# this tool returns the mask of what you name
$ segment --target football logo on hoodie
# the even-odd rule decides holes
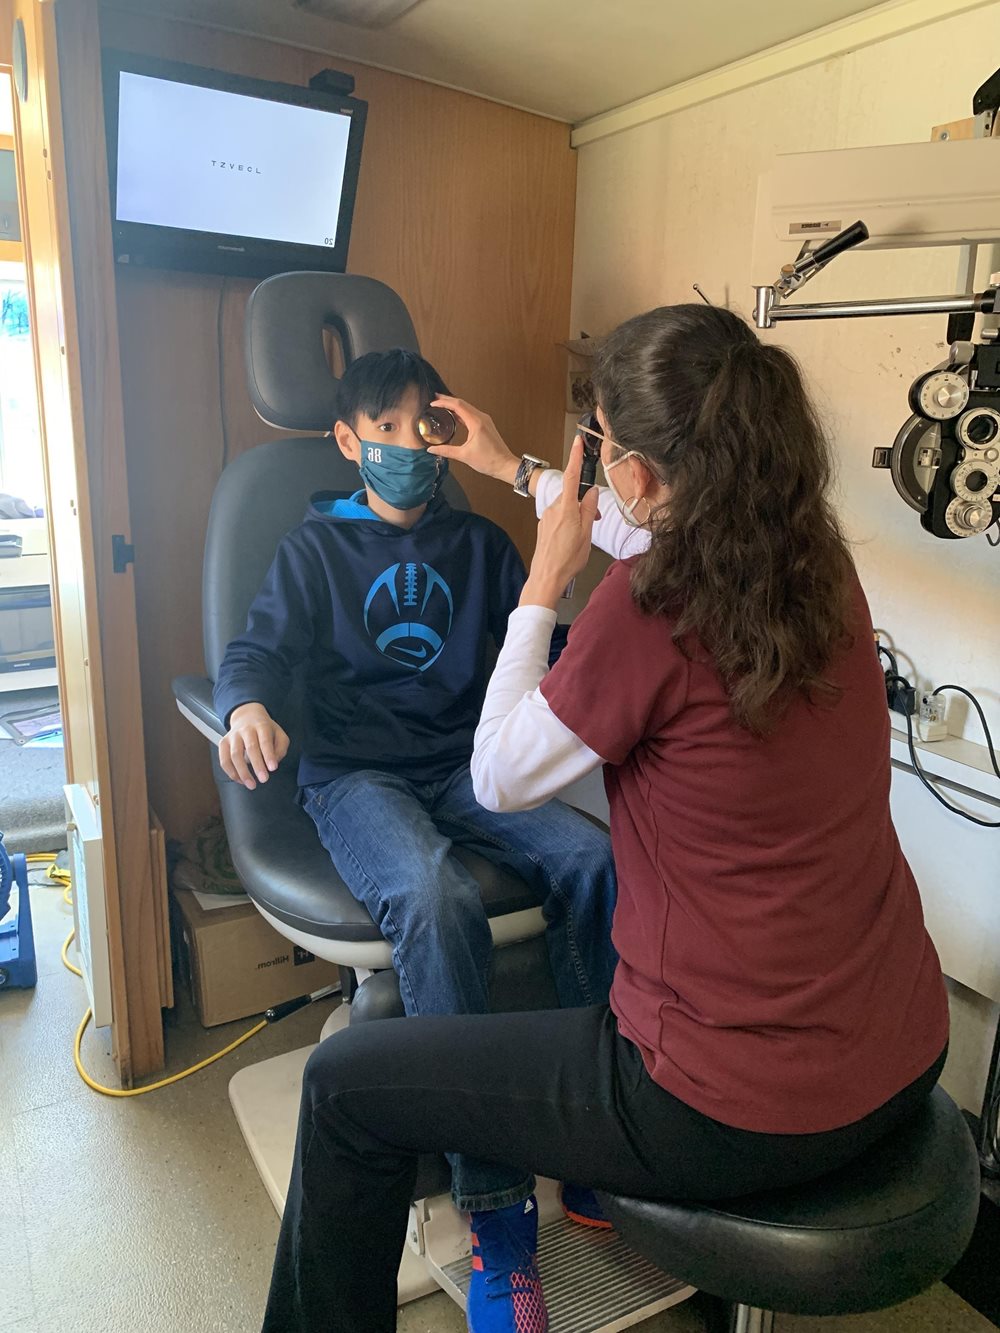
[[[443,650],[453,623],[454,605],[451,590],[443,578],[429,564],[409,562],[393,564],[377,577],[369,589],[364,606],[364,623],[378,650],[382,654],[415,670],[423,671],[430,667]]]

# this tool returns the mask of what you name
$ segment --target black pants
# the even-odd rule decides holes
[[[388,1333],[396,1327],[396,1275],[402,1252],[418,1153],[449,1151],[522,1166],[546,1176],[638,1197],[721,1198],[808,1181],[845,1164],[911,1113],[934,1087],[944,1058],[876,1112],[848,1127],[812,1135],[768,1135],[733,1129],[694,1111],[650,1080],[637,1049],[620,1035],[607,1005],[582,1009],[491,1015],[393,1019],[349,1028],[319,1045],[306,1066],[294,1163],[262,1333]]]

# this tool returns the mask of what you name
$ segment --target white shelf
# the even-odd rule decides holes
[[[54,667],[48,667],[21,671],[0,672],[0,693],[54,687],[58,687],[58,670]]]
[[[928,775],[973,793],[990,804],[1000,806],[1000,780],[993,771],[987,746],[954,736],[938,742],[922,742],[915,739],[914,744],[921,766]],[[895,716],[891,730],[891,759],[912,772],[912,767],[905,730],[897,729]]]

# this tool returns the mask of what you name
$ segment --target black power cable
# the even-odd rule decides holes
[[[990,730],[983,710],[978,700],[970,691],[959,685],[948,684],[937,687],[932,693],[933,697],[945,691],[951,690],[961,693],[970,700],[977,712],[982,725],[993,769],[997,776],[1000,777],[1000,770]]]
[[[990,828],[1000,828],[1000,821],[990,821],[981,819],[954,805],[945,799],[932,783],[919,762],[914,743],[913,734],[912,719],[909,714],[905,714],[907,729],[908,748],[913,769],[921,782],[934,798],[948,810],[981,827]]]
[[[932,796],[948,810],[973,823],[985,828],[1000,828],[1000,821],[984,820],[950,803],[935,787],[918,760],[914,740],[911,714],[904,712],[907,729],[908,748],[912,766],[919,779]],[[947,684],[938,687],[931,693],[935,696],[947,690],[957,691],[969,699],[978,713],[984,732],[993,770],[1000,778],[1000,770],[990,730],[983,709],[973,694],[962,686]],[[915,690],[910,682],[899,673],[896,656],[880,643],[876,643],[877,651],[890,662],[891,670],[885,672],[886,686],[897,685],[909,691]]]

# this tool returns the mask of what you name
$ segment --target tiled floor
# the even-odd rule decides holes
[[[60,967],[59,948],[72,923],[58,889],[33,890],[40,979],[36,990],[0,993],[0,1328],[9,1333],[254,1333],[259,1327],[278,1223],[230,1112],[226,1084],[237,1067],[313,1041],[330,1006],[314,1006],[261,1033],[229,1057],[186,1081],[143,1097],[116,1101],[93,1093],[79,1081],[72,1064],[72,1037],[86,1005],[82,983]],[[870,1317],[819,1321],[778,1317],[778,1333],[995,1333],[994,1327],[942,1285],[904,1306]],[[247,1022],[205,1032],[185,1005],[167,1035],[170,1069],[182,1069],[237,1036]],[[399,1315],[399,1333],[462,1333],[465,1318],[442,1294],[413,1303]],[[700,1333],[697,1302],[690,1302],[644,1325],[650,1333]],[[113,1068],[102,1035],[87,1034],[84,1061],[94,1078],[113,1084]]]

